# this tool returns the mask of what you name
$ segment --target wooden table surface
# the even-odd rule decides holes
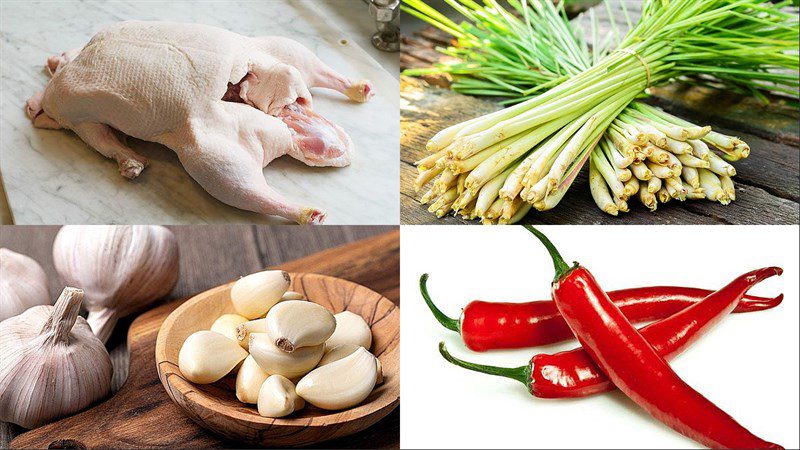
[[[673,201],[667,204],[660,204],[653,214],[637,201],[631,202],[631,211],[614,217],[604,213],[593,203],[588,186],[587,168],[583,170],[561,203],[555,208],[546,212],[531,211],[521,223],[574,224],[798,224],[800,219],[800,110],[795,103],[775,98],[769,105],[725,91],[675,84],[651,90],[654,95],[648,102],[696,123],[711,125],[716,131],[741,137],[753,149],[749,158],[733,163],[738,173],[734,180],[737,191],[737,200],[726,206],[710,201]],[[418,172],[412,163],[428,154],[424,149],[426,141],[438,131],[446,127],[501,108],[497,101],[489,98],[461,95],[447,89],[450,79],[442,76],[432,76],[421,79],[403,76],[401,80],[401,224],[440,224],[481,223],[477,221],[466,221],[451,215],[438,219],[418,202],[423,192],[414,191],[413,182]],[[443,59],[434,47],[453,45],[450,35],[430,27],[412,36],[404,36],[401,51],[401,69],[429,67]],[[605,22],[603,8],[597,8],[601,30]],[[628,2],[632,16],[637,14],[638,2]]]
[[[170,226],[176,235],[181,253],[180,274],[177,286],[163,302],[189,296],[229,281],[233,278],[340,245],[393,230],[398,227],[384,226],[334,226],[312,227],[231,225],[227,226]],[[0,246],[28,255],[38,261],[48,275],[51,297],[55,299],[63,287],[52,261],[52,244],[59,226],[1,226],[0,231]],[[381,434],[370,433],[367,443],[357,435],[335,441],[335,446],[345,448],[399,446],[399,408],[377,424]],[[128,327],[133,319],[129,318],[121,321],[108,343],[114,368],[112,389],[115,393],[127,378],[129,358],[125,341]],[[0,422],[0,448],[8,448],[10,441],[24,430],[18,426]],[[399,304],[399,292],[382,292],[391,300]]]

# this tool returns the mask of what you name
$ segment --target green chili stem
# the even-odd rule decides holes
[[[419,281],[420,291],[426,303],[436,319],[446,328],[456,332],[460,332],[459,327],[459,321],[449,317],[440,310],[436,306],[431,299],[427,290],[426,284],[429,276],[427,273],[421,276]]]
[[[519,381],[527,386],[530,384],[530,365],[512,368],[501,367],[486,365],[482,365],[461,360],[451,355],[448,351],[444,342],[439,342],[439,348],[440,354],[449,362],[460,367],[470,370],[492,375],[504,377]]]
[[[555,273],[555,281],[557,281],[574,268],[569,266],[564,260],[556,248],[548,238],[542,233],[531,225],[523,225],[523,227],[532,233],[541,241],[548,251],[553,261]]]

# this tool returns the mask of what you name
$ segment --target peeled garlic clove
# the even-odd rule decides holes
[[[305,300],[305,297],[301,294],[297,292],[291,291],[287,291],[282,295],[281,300],[281,301],[292,300]]]
[[[101,341],[106,342],[119,318],[140,310],[154,301],[167,295],[177,283],[179,271],[179,256],[176,238],[170,230],[164,227],[152,225],[111,226],[86,226],[68,225],[61,228],[53,245],[53,256],[56,269],[68,284],[82,287],[85,291],[84,307],[89,311],[87,321]]]
[[[4,248],[0,248],[0,321],[20,314],[29,308],[39,305],[46,305],[51,303],[48,290],[48,284],[46,274],[38,263],[30,257]]]
[[[57,419],[77,412],[109,394],[111,387],[112,366],[110,358],[104,345],[93,333],[86,320],[78,315],[83,297],[83,290],[66,287],[54,306],[42,305],[33,307],[21,314],[0,322],[0,421],[14,423],[26,428],[35,428]]]
[[[241,315],[251,320],[262,317],[277,303],[281,301],[282,296],[288,289],[290,282],[290,277],[287,272],[279,270],[269,270],[252,274],[244,277],[235,282],[230,292],[231,300],[236,311]]]
[[[369,351],[372,341],[372,336],[371,329],[362,316],[348,311],[344,311],[334,315],[336,322],[336,328],[332,336],[328,340],[326,345],[330,348],[345,344],[351,344],[363,347]]]
[[[247,352],[235,341],[213,331],[202,330],[194,333],[185,340],[179,352],[179,369],[188,381],[200,384],[209,384],[217,381],[229,373],[248,356]]]
[[[360,348],[364,348],[360,346],[352,344],[344,344],[331,348],[326,348],[326,351],[319,363],[317,367],[321,367],[344,358],[350,355]],[[375,357],[377,374],[376,385],[383,384],[383,377],[382,366],[379,359]]]
[[[237,326],[236,331],[236,340],[239,341],[243,348],[249,351],[249,339],[250,333],[266,333],[266,318],[248,321]]]
[[[315,346],[298,348],[292,353],[285,352],[278,348],[267,333],[250,333],[249,347],[251,354],[258,364],[268,373],[281,375],[287,378],[296,378],[304,375],[313,369],[318,363],[324,354],[325,344]]]
[[[267,332],[274,341],[276,346],[286,352],[292,352],[300,348],[324,344],[333,333],[336,327],[336,321],[331,313],[319,304],[306,301],[285,301],[274,306],[267,316]]]
[[[224,314],[217,319],[211,326],[210,330],[221,334],[232,340],[239,342],[240,346],[246,349],[246,343],[237,339],[238,334],[237,330],[240,325],[247,322],[246,318],[237,314]]]
[[[260,389],[258,396],[258,411],[261,416],[272,418],[278,418],[286,416],[298,410],[302,409],[305,405],[305,401],[295,393],[295,385],[285,377],[280,375],[271,375],[263,384]]]
[[[363,348],[359,348],[353,353],[346,357],[318,368],[309,373],[298,382],[296,389],[297,394],[313,405],[326,410],[339,410],[355,406],[367,398],[374,388],[377,378],[377,365],[375,361],[375,357]]]
[[[239,400],[244,403],[254,404],[258,403],[259,397],[259,391],[264,382],[270,375],[261,368],[252,356],[248,356],[242,364],[237,374],[236,383],[236,395]]]

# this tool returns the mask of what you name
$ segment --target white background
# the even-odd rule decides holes
[[[534,354],[571,349],[577,344],[570,342],[525,350],[478,353],[467,350],[457,334],[438,325],[418,293],[419,275],[429,272],[428,290],[442,311],[455,318],[471,299],[519,301],[547,299],[554,269],[546,252],[536,238],[521,227],[412,226],[402,228],[401,245],[402,332],[401,447],[410,448],[703,448],[650,417],[618,391],[575,400],[539,399],[529,395],[524,385],[514,380],[467,371],[443,361],[436,347],[443,340],[454,355],[486,364],[516,366],[525,365]],[[798,448],[799,374],[798,227],[676,226],[541,226],[567,261],[577,260],[592,271],[605,290],[651,285],[682,285],[718,289],[742,273],[764,266],[780,265],[786,272],[756,286],[750,294],[770,296],[785,292],[784,302],[773,310],[733,315],[725,319],[671,364],[680,376],[756,435],[789,448]]]

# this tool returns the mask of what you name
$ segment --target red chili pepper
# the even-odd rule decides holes
[[[551,288],[552,297],[562,315],[586,351],[599,367],[620,390],[652,416],[682,434],[712,448],[783,448],[775,444],[761,439],[744,428],[726,413],[685,383],[630,322],[625,317],[588,270],[578,264],[569,267],[553,245],[542,233],[530,226],[524,226],[530,231],[545,245],[553,260],[556,276]],[[734,309],[736,301],[727,306],[727,312]]]
[[[439,350],[447,360],[457,365],[473,370],[508,377],[526,384],[531,394],[541,398],[554,398],[583,397],[616,389],[608,378],[597,366],[583,348],[579,348],[554,354],[539,354],[533,357],[528,365],[515,368],[506,368],[480,365],[458,359],[449,354],[442,343]],[[782,269],[775,267],[769,267],[752,271],[739,276],[726,286],[708,296],[702,301],[682,310],[671,316],[641,328],[640,332],[661,356],[668,360],[678,355],[722,319],[729,311],[729,307],[745,294],[753,286],[767,278],[782,274]]]
[[[495,349],[508,349],[541,346],[575,338],[564,320],[553,301],[535,301],[523,303],[472,301],[463,310],[458,320],[446,316],[431,300],[426,285],[429,274],[423,274],[420,279],[420,291],[426,303],[437,320],[446,328],[459,333],[468,349],[479,352]],[[666,318],[697,303],[714,291],[704,289],[684,287],[658,286],[625,289],[607,292],[611,299],[632,323],[641,323]],[[783,298],[782,294],[774,298],[744,296],[733,312],[740,313],[758,311],[773,308],[781,303]]]

